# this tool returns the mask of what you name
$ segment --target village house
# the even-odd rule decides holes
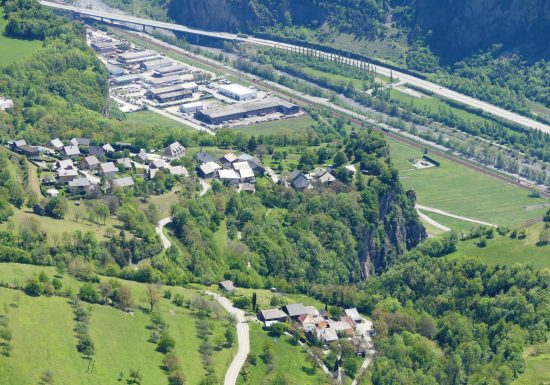
[[[38,148],[32,147],[28,145],[25,144],[18,147],[17,148],[17,152],[28,157],[36,157],[40,155],[40,152]]]
[[[225,291],[229,293],[234,293],[236,289],[232,281],[228,280],[220,282],[218,284],[219,289]]]
[[[251,155],[245,153],[241,153],[237,158],[237,162],[247,162],[249,166],[253,171],[256,176],[261,176],[265,173],[265,169],[260,163],[259,159]]]
[[[225,184],[234,185],[238,185],[240,178],[239,174],[233,170],[219,169],[217,172],[218,179],[224,183]]]
[[[110,183],[111,189],[118,188],[130,188],[134,186],[134,182],[132,178],[133,177],[124,177],[122,178],[121,178],[110,180]]]
[[[69,180],[68,187],[70,192],[75,193],[83,191],[87,192],[90,190],[91,184],[90,182],[87,178],[83,177],[82,178],[74,179],[70,181]]]
[[[130,159],[130,158],[125,157],[127,158],[121,158],[116,160],[116,164],[119,165],[121,165],[127,169],[131,169],[132,167],[132,163]]]
[[[258,319],[263,322],[265,327],[268,328],[272,325],[281,322],[285,322],[288,317],[286,313],[279,309],[273,309],[263,310],[258,313]]]
[[[356,308],[352,308],[348,309],[345,309],[344,312],[346,316],[351,318],[356,324],[359,323],[360,323],[364,320],[363,319],[358,312]]]
[[[194,159],[198,162],[202,164],[211,162],[215,163],[219,160],[207,153],[201,152],[196,154],[195,153]]]
[[[289,174],[288,180],[293,188],[294,188],[299,191],[305,190],[307,189],[311,189],[312,187],[308,178],[302,172],[298,171],[294,171]]]
[[[167,167],[166,163],[161,159],[158,159],[154,158],[156,159],[151,159],[149,166],[153,169],[163,169]]]
[[[74,165],[74,163],[72,159],[62,159],[64,160],[60,160],[56,161],[55,165],[55,169],[70,169],[75,168]]]
[[[68,182],[78,177],[78,170],[74,168],[59,168],[57,171],[57,180],[61,182]]]
[[[91,142],[91,140],[87,138],[74,138],[70,140],[69,143],[74,146],[81,146],[86,147],[90,146]]]
[[[165,148],[163,152],[163,156],[169,159],[178,159],[184,156],[186,152],[186,148],[178,142],[174,142]]]
[[[99,166],[99,175],[106,179],[111,179],[115,177],[115,175],[118,170],[114,163],[112,162],[107,162],[105,163],[101,163]]]
[[[56,151],[60,151],[63,149],[64,145],[62,141],[58,138],[55,138],[50,141],[47,146],[48,147]]]
[[[103,148],[98,146],[93,146],[93,145],[88,147],[87,151],[90,156],[102,157],[105,156],[105,152]]]
[[[64,157],[68,158],[71,157],[75,157],[80,155],[80,151],[78,146],[72,145],[68,146],[63,147],[62,153]]]
[[[296,320],[297,320],[299,316],[308,314],[308,312],[306,308],[300,303],[296,304],[291,304],[283,306],[282,309],[291,319]]]
[[[189,177],[189,173],[187,169],[183,166],[173,166],[175,167],[170,167],[169,170],[172,175],[179,176]]]
[[[217,170],[221,169],[221,166],[214,162],[207,162],[197,167],[197,172],[199,176],[200,177],[204,179],[209,179],[213,178],[216,174]]]
[[[237,160],[237,156],[236,155],[232,153],[228,153],[220,158],[219,161],[225,169],[226,168],[230,168],[233,162],[234,162]]]
[[[86,169],[93,170],[97,169],[99,167],[100,163],[100,162],[96,156],[88,156],[83,158],[81,162],[81,166]]]
[[[105,153],[109,154],[110,153],[114,153],[115,151],[115,150],[111,144],[104,144],[102,147]]]

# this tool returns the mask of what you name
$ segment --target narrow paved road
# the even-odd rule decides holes
[[[172,245],[172,244],[168,237],[164,234],[163,230],[166,225],[172,221],[172,217],[168,217],[160,220],[155,228],[156,233],[158,234],[161,239],[164,249],[169,249]]]
[[[445,216],[457,219],[474,223],[486,226],[493,227],[498,227],[497,225],[479,220],[471,218],[461,216],[457,215],[438,209],[421,205],[417,204],[416,203],[416,208],[422,210],[439,214]]]
[[[214,297],[223,308],[229,313],[234,315],[237,322],[236,328],[237,330],[238,345],[239,345],[237,353],[234,357],[226,373],[224,381],[224,385],[235,385],[237,381],[240,372],[247,359],[250,350],[249,327],[245,319],[245,314],[243,310],[235,308],[230,301],[230,300],[214,292],[206,291],[206,294]]]

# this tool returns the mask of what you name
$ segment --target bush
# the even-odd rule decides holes
[[[162,333],[158,341],[157,346],[157,350],[163,353],[167,353],[172,350],[175,346],[176,342],[167,332],[163,332],[165,333]]]

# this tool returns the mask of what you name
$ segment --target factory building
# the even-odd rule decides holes
[[[162,68],[156,69],[153,76],[158,78],[163,77],[174,75],[187,74],[191,72],[190,68],[185,65],[179,64],[177,65],[173,65],[169,67]]]
[[[91,46],[95,51],[101,54],[106,55],[116,52],[117,44],[117,42],[109,41],[98,41],[92,43]]]
[[[225,96],[229,97],[238,101],[245,101],[250,100],[256,98],[257,92],[247,87],[242,86],[238,84],[233,83],[228,85],[223,85],[219,87],[219,93]]]
[[[125,74],[125,70],[121,67],[108,63],[106,64],[106,68],[108,72],[111,76],[121,76]]]
[[[174,75],[158,78],[150,77],[146,79],[146,82],[153,87],[158,87],[165,86],[178,83],[192,81],[194,76],[191,74],[184,74],[182,75]]]
[[[128,65],[135,64],[139,64],[144,62],[162,59],[162,57],[156,51],[150,50],[146,50],[139,52],[129,52],[119,55],[119,60],[123,63]]]
[[[173,65],[173,61],[168,59],[162,59],[154,60],[141,63],[140,68],[145,71],[151,71],[172,66]]]
[[[124,85],[132,83],[137,81],[141,79],[142,75],[140,74],[127,74],[129,75],[116,76],[112,77],[112,83],[115,85]]]
[[[194,102],[183,104],[179,107],[179,111],[183,113],[195,113],[199,111],[203,110],[204,107],[202,102]]]
[[[151,99],[155,100],[159,103],[165,103],[183,99],[186,98],[191,97],[193,92],[189,89],[186,89],[183,84],[179,84],[167,87],[153,88],[147,92],[147,97]]]
[[[285,115],[290,115],[298,113],[300,110],[298,106],[280,99],[272,98],[264,99],[264,100],[222,107],[213,109],[199,111],[195,114],[196,118],[209,124],[220,124],[226,121],[235,120],[266,114],[275,113],[281,113]]]

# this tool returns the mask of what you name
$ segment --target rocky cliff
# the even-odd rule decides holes
[[[375,230],[368,231],[364,238],[359,254],[359,258],[363,268],[362,273],[365,279],[376,273],[384,270],[395,262],[403,254],[416,246],[427,237],[426,231],[420,222],[414,208],[416,196],[412,190],[406,193],[406,199],[399,191],[398,185],[381,196],[379,203],[378,221],[381,225]]]
[[[170,0],[169,13],[171,18],[183,24],[206,29],[248,33],[278,24],[291,23],[313,27],[329,24],[336,29],[362,36],[370,30],[369,24],[380,24],[378,31],[383,30],[382,23],[405,9],[408,15],[400,22],[405,30],[431,32],[429,42],[435,52],[445,59],[460,59],[480,49],[486,48],[496,43],[501,43],[511,51],[519,51],[538,58],[550,57],[550,45],[547,40],[550,35],[550,1],[546,0],[401,0],[394,2],[401,8],[393,10],[385,0],[331,0]]]
[[[477,50],[486,48],[496,43],[502,44],[509,50],[518,50],[528,55],[542,58],[550,56],[550,1],[546,0],[417,0],[416,15],[415,25],[426,31],[431,31],[429,42],[435,52],[449,59],[458,59]]]

